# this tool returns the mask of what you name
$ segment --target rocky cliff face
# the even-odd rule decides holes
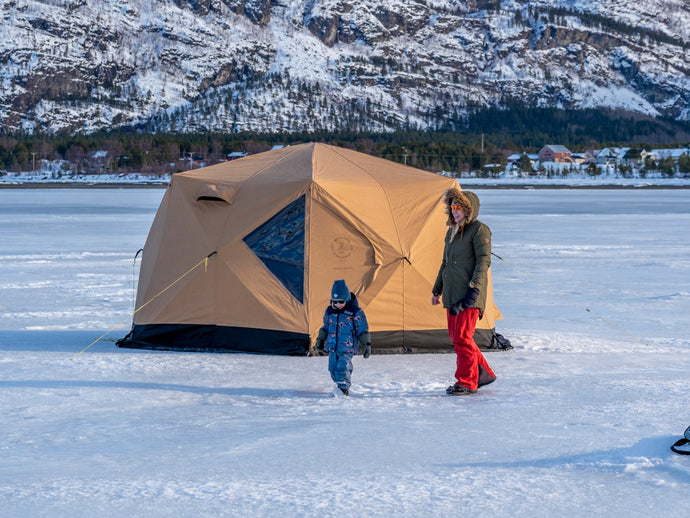
[[[432,128],[447,124],[460,124],[469,107],[498,106],[510,99],[534,105],[578,108],[602,106],[690,121],[690,5],[682,0],[600,1],[561,0],[552,2],[428,0],[183,0],[164,1],[154,0],[8,0],[0,2],[0,123],[2,132],[85,132],[131,125],[154,131],[269,131],[354,130],[387,131],[409,127]]]

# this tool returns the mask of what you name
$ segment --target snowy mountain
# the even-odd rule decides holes
[[[387,131],[405,128],[429,128],[461,124],[468,110],[515,101],[542,107],[584,108],[607,107],[685,121],[690,120],[690,4],[684,0],[599,1],[453,0],[175,0],[1,0],[0,5],[0,132],[87,132],[133,125],[152,131],[289,131],[352,130]]]

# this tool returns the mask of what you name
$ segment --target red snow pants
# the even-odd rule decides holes
[[[496,376],[473,339],[479,315],[479,308],[470,308],[462,311],[454,317],[447,310],[447,319],[449,335],[453,344],[457,358],[457,365],[455,375],[457,383],[472,390],[477,390],[480,365],[491,377]]]

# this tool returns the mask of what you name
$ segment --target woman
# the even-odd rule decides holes
[[[473,192],[461,191],[458,187],[446,190],[444,199],[447,209],[449,228],[445,237],[445,244],[442,263],[432,291],[431,305],[437,305],[442,302],[447,312],[448,331],[457,356],[456,383],[447,389],[447,393],[453,395],[464,395],[476,393],[479,387],[495,381],[496,377],[475,342],[473,337],[477,321],[482,317],[486,305],[488,282],[487,276],[491,261],[491,232],[488,226],[477,220],[479,208],[479,199]]]

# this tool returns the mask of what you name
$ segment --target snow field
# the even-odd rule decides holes
[[[355,359],[351,397],[338,396],[328,374],[326,357],[285,357],[120,350],[113,343],[130,327],[133,255],[141,247],[163,191],[144,189],[66,189],[56,193],[0,190],[0,427],[0,515],[9,517],[326,516],[488,516],[535,517],[608,515],[613,517],[688,516],[689,461],[668,449],[688,425],[687,398],[690,287],[687,276],[690,246],[688,190],[477,190],[483,205],[479,217],[493,229],[494,251],[506,261],[494,260],[494,294],[505,319],[496,326],[516,346],[513,351],[485,353],[499,379],[470,397],[447,397],[444,392],[454,373],[454,354],[397,355]],[[82,353],[77,353],[124,317],[126,322]]]

